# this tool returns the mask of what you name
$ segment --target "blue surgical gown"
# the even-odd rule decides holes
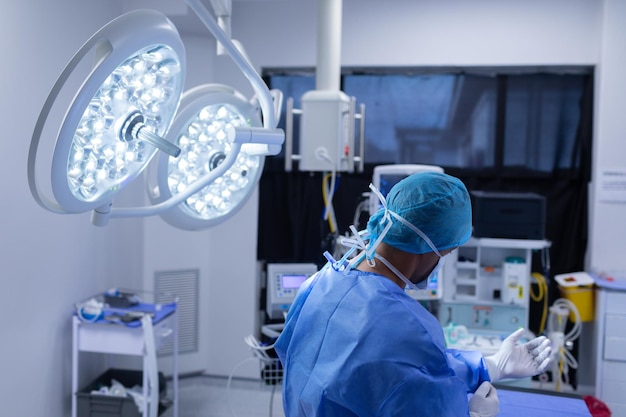
[[[436,318],[392,281],[377,274],[352,270],[347,274],[334,270],[329,264],[303,284],[289,311],[284,329],[275,344],[275,349],[284,367],[283,382],[283,406],[287,417],[313,416],[322,417],[351,416],[420,416],[469,416],[467,395],[490,378],[481,353],[473,351],[457,351],[446,349],[443,331]]]

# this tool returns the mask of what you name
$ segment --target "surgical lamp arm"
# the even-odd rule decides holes
[[[272,129],[276,128],[278,121],[273,107],[271,94],[267,86],[259,75],[246,58],[219,26],[215,20],[200,0],[186,0],[188,4],[217,40],[224,48],[249,81],[259,99],[263,115],[263,123],[265,128]]]
[[[155,215],[161,212],[169,209],[181,203],[224,174],[236,161],[242,145],[239,143],[233,143],[231,150],[221,164],[194,182],[184,191],[175,195],[163,202],[151,206],[132,208],[119,208],[111,209],[111,204],[106,205],[92,212],[92,224],[99,226],[103,226],[107,224],[110,217],[116,218],[125,217],[141,217]]]

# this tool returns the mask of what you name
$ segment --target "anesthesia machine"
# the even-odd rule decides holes
[[[436,301],[433,308],[444,330],[448,347],[466,349],[479,350],[486,354],[496,353],[504,337],[521,327],[528,328],[532,253],[536,251],[545,251],[551,244],[539,236],[532,235],[536,239],[506,238],[506,233],[497,237],[474,236],[465,244],[451,253],[436,279],[430,281],[425,290],[406,290],[409,295],[422,302],[430,300]],[[426,171],[444,172],[441,167],[429,165],[393,164],[374,167],[372,183],[385,197],[392,187],[402,179],[417,172]],[[480,217],[474,220],[484,223],[490,212],[495,220],[502,217],[493,216],[494,212],[505,211],[514,200],[523,196],[505,194],[471,193],[476,205],[476,195],[480,196]],[[543,231],[543,206],[536,203],[542,200],[534,195],[524,206],[530,210],[515,210],[515,217],[537,225],[533,230]],[[377,196],[371,192],[369,199],[369,214],[375,213],[381,206]],[[484,202],[484,195],[491,197],[490,201]]]
[[[317,271],[317,265],[309,263],[271,263],[267,265],[266,280],[266,310],[267,314],[270,319],[283,319],[292,303],[298,290],[303,283],[307,279]]]

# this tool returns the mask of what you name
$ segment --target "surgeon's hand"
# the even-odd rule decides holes
[[[493,355],[485,357],[485,361],[487,365],[488,371],[492,382],[508,378],[521,378],[533,376],[542,373],[548,366],[550,362],[551,349],[550,342],[545,336],[541,336],[521,345],[517,343],[522,335],[524,329],[519,329],[504,340],[499,350]]]
[[[497,415],[499,411],[499,400],[497,396],[497,390],[489,382],[485,381],[478,388],[469,400],[470,417],[493,417]]]

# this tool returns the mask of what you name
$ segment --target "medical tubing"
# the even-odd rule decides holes
[[[241,366],[247,362],[257,359],[255,358],[246,358],[234,366],[230,374],[227,381],[226,392],[227,401],[229,409],[233,417],[237,417],[237,415],[234,410],[232,406],[232,404],[230,400],[230,394],[231,382],[235,371]]]
[[[564,349],[565,348],[561,347],[559,349],[559,353],[560,357],[558,365],[558,374],[556,380],[555,390],[558,392],[561,388],[561,380],[564,374],[567,375],[567,372],[564,373],[564,362],[563,355]]]
[[[255,351],[258,351],[263,353],[265,357],[269,359],[270,358],[265,352],[265,351],[270,350],[274,348],[274,344],[262,346],[258,341],[253,335],[249,335],[244,338],[245,343]]]
[[[293,107],[293,97],[288,97],[286,101],[285,110],[285,137],[284,168],[286,172],[292,172],[293,158],[293,114],[295,113]]]
[[[572,312],[575,318],[574,324],[570,332],[565,335],[565,340],[573,341],[577,339],[580,335],[582,328],[581,320],[580,315],[577,308],[574,303],[567,299],[563,298],[559,298],[553,303],[553,307],[561,307],[569,309],[570,312]]]
[[[565,344],[568,341],[575,341],[580,335],[582,327],[580,316],[577,308],[574,303],[567,299],[563,298],[560,298],[555,301],[551,307],[551,310],[561,309],[567,312],[571,312],[575,318],[574,325],[570,331],[570,332],[563,336],[563,345],[559,347],[557,352],[558,358],[558,364],[557,368],[558,376],[556,379],[556,390],[560,392],[561,380],[563,377],[569,385],[569,377],[568,372],[570,368],[577,369],[578,365],[577,361],[572,354],[566,349]],[[561,317],[555,313],[551,315],[552,319]],[[554,330],[550,324],[554,321],[549,322],[549,328]],[[562,316],[567,318],[567,315]]]
[[[336,175],[334,170],[330,173],[325,174],[323,178],[322,189],[322,193],[325,206],[324,217],[323,215],[324,220],[328,220],[330,229],[332,233],[336,233],[337,225],[333,206],[332,201],[334,194]],[[328,176],[332,177],[330,189],[327,185]]]
[[[272,386],[272,389],[270,394],[269,413],[269,417],[273,417],[273,403],[274,395],[276,391],[276,383],[275,382]]]
[[[570,384],[569,377],[569,368],[575,369],[579,368],[576,360],[571,353],[564,347],[560,347],[558,352],[559,356],[558,371],[558,378],[556,378],[556,391],[560,391],[561,387],[561,380],[563,379],[566,384]]]
[[[324,220],[328,220],[329,226],[331,233],[336,233],[337,229],[337,225],[334,210],[332,203],[332,197],[334,194],[334,192],[328,190],[327,184],[329,175],[330,176],[334,174],[326,173],[323,178],[322,190],[322,194],[325,206],[325,211]],[[330,188],[332,190],[334,190],[335,184],[335,178],[333,177]]]
[[[327,190],[327,216],[331,216],[332,219],[335,225],[335,229],[337,228],[337,224],[334,210],[333,201],[336,185],[336,171],[332,169],[331,174],[331,181],[330,185]]]
[[[353,223],[357,228],[359,225],[360,217],[362,212],[366,210],[369,204],[369,200],[362,200],[357,206],[353,219]]]
[[[548,290],[547,283],[544,276],[541,274],[534,271],[531,275],[537,281],[538,285],[538,294],[535,294],[532,288],[532,284],[530,287],[530,295],[532,300],[536,302],[540,302],[543,300],[542,316],[541,317],[540,326],[538,330],[538,334],[542,334],[544,332],[547,318],[548,306]]]

